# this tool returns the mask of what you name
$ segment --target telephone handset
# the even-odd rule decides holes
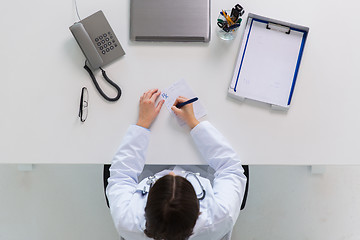
[[[121,89],[112,81],[107,77],[106,72],[101,68],[104,66],[125,54],[125,53],[102,11],[98,11],[90,16],[74,24],[69,28],[76,40],[87,60],[84,67],[88,72],[100,94],[108,101],[117,101],[121,95]],[[117,90],[117,96],[113,98],[108,97],[101,89],[93,73],[95,69],[101,69],[103,77]]]
[[[101,67],[103,64],[103,60],[97,50],[90,37],[86,31],[82,23],[76,23],[70,27],[70,31],[71,30],[81,49],[83,53],[89,62],[90,65],[95,69]]]

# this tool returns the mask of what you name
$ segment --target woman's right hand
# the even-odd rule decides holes
[[[182,119],[182,120],[186,122],[186,123],[191,129],[195,127],[199,122],[194,115],[193,104],[194,103],[188,104],[180,108],[178,108],[175,106],[179,103],[185,102],[186,101],[190,99],[180,96],[176,99],[176,100],[174,104],[171,108],[175,115]]]

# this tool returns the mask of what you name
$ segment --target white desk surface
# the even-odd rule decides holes
[[[226,136],[246,164],[324,165],[329,164],[360,164],[359,140],[360,136],[360,42],[359,25],[360,19],[356,0],[340,4],[334,1],[292,1],[278,0],[270,1],[256,0],[239,2],[246,10],[245,18],[249,12],[310,27],[310,29],[290,109],[287,113],[271,111],[267,105],[248,101],[241,103],[228,97],[227,93],[244,28],[243,23],[235,40],[228,42],[219,39],[216,35],[216,20],[219,10],[233,7],[238,1],[212,1],[212,38],[210,43],[142,43],[129,41],[129,0],[112,0],[98,1],[78,0],[79,13],[82,18],[102,9],[127,54],[106,68],[108,75],[120,85],[123,91],[121,99],[115,103],[108,103],[98,94],[83,66],[85,59],[68,28],[77,20],[73,1],[15,1],[7,1],[0,16],[2,42],[0,104],[1,115],[0,122],[0,163],[109,163],[129,125],[136,122],[138,111],[138,99],[143,92],[151,88],[163,89],[184,78],[201,100],[208,112],[207,119]],[[164,107],[153,126],[151,140],[147,155],[147,164],[205,164],[193,144],[187,129],[179,126]],[[77,117],[81,89],[85,85],[89,91],[89,116],[85,123],[81,123]],[[113,93],[111,88],[103,87]]]

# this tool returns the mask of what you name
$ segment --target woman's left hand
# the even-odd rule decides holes
[[[139,105],[139,115],[137,125],[145,128],[149,128],[159,113],[164,102],[164,100],[161,100],[155,107],[155,103],[158,97],[160,96],[161,92],[157,89],[151,89],[143,94],[140,98]]]

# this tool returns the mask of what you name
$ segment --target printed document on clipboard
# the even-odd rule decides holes
[[[308,34],[309,28],[280,21],[249,13],[248,17],[232,80],[228,90],[229,95],[240,100],[251,99],[270,104],[273,109],[286,110],[290,107],[291,100],[293,93],[305,43]]]

